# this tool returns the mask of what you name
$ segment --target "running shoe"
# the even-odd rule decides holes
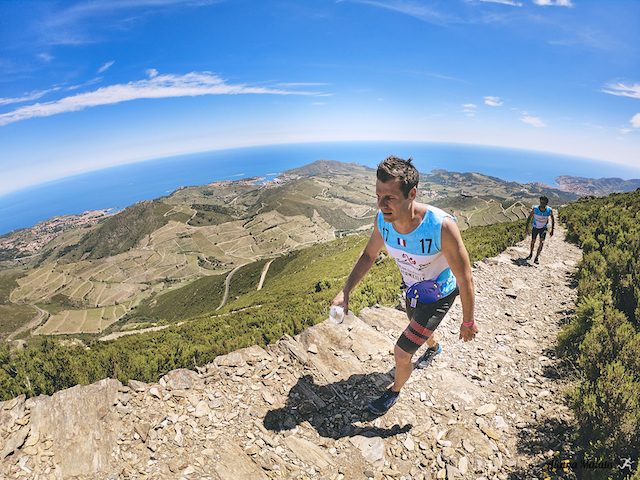
[[[395,392],[390,388],[384,392],[384,394],[377,399],[366,406],[365,409],[372,413],[377,415],[381,415],[387,412],[397,401],[399,396],[399,392]]]
[[[539,260],[537,256],[534,260],[534,264],[539,264]]]
[[[531,253],[530,255],[529,255],[524,259],[526,260],[530,260],[532,257]]]
[[[442,349],[438,343],[436,346],[428,348],[427,349],[424,354],[420,357],[416,363],[416,368],[427,368],[428,366],[437,354],[441,353]]]

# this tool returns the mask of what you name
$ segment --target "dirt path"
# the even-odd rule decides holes
[[[263,269],[259,283],[257,287],[257,291],[261,290],[262,287],[267,273],[270,265],[273,261],[274,260],[270,260],[270,261],[266,263]]]
[[[225,293],[222,301],[220,305],[216,310],[216,311],[220,309],[225,305],[228,298],[228,296],[230,284],[232,277],[236,271],[240,269],[240,268],[245,265],[240,265],[230,272],[225,281]]]
[[[49,313],[41,309],[34,304],[30,304],[30,306],[37,310],[38,314],[34,319],[19,328],[8,336],[6,340],[7,342],[11,342],[13,339],[13,337],[27,330],[37,327],[41,322],[43,317]]]

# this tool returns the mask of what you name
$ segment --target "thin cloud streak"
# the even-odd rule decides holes
[[[542,6],[557,6],[572,7],[575,5],[569,0],[534,0],[534,4]]]
[[[640,99],[640,83],[636,83],[632,85],[623,83],[622,81],[617,83],[609,83],[606,87],[602,92],[618,96],[625,96]]]
[[[524,5],[520,2],[513,1],[509,0],[479,0],[482,2],[492,3],[496,3],[514,6],[521,7]]]
[[[82,93],[55,101],[27,106],[0,115],[0,126],[26,119],[82,110],[89,107],[114,104],[139,99],[152,99],[210,95],[257,94],[290,95],[308,95],[321,96],[322,94],[311,92],[305,92],[263,87],[249,87],[245,85],[228,85],[219,76],[206,72],[201,73],[193,72],[182,76],[169,74],[159,75],[153,70],[151,79],[104,87],[92,92]]]
[[[463,20],[455,16],[446,14],[416,2],[400,0],[389,2],[370,0],[352,0],[356,3],[360,3],[387,9],[412,16],[421,20],[438,25],[447,25],[453,23],[462,23]]]
[[[534,117],[526,116],[522,118],[520,118],[520,120],[537,128],[544,127],[547,125],[543,123],[539,117]]]
[[[468,104],[464,104],[462,105],[464,109],[463,112],[469,117],[475,116],[477,105],[470,103]]]
[[[308,86],[325,86],[329,84],[325,83],[280,83],[277,85],[284,87],[289,87]]]
[[[75,4],[67,8],[64,2],[60,4],[64,8],[58,12],[51,12],[48,17],[40,21],[39,30],[40,36],[39,43],[50,45],[82,45],[96,42],[100,35],[85,26],[89,21],[111,17],[125,11],[136,11],[135,16],[129,16],[119,21],[120,28],[127,29],[127,23],[133,18],[141,18],[162,8],[200,7],[221,2],[223,0],[94,0]]]
[[[55,90],[59,90],[59,88],[55,88],[53,89],[47,90],[39,92],[33,92],[22,97],[16,98],[0,98],[0,105],[6,105],[16,103],[21,103],[36,100],[42,97],[48,93]]]
[[[102,73],[103,72],[110,68],[115,62],[113,61],[112,61],[105,63],[98,71],[98,73]]]

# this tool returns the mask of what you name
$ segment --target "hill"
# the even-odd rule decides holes
[[[640,179],[636,179],[624,180],[620,178],[605,178],[595,179],[564,175],[555,180],[563,191],[571,192],[583,196],[595,196],[599,197],[614,193],[623,193],[632,191],[640,188]]]
[[[155,324],[159,329],[102,342],[91,336],[76,334],[65,343],[43,335],[40,345],[11,351],[6,343],[0,347],[0,390],[7,401],[0,404],[0,422],[6,432],[0,439],[0,473],[14,476],[19,472],[37,475],[82,470],[79,479],[114,470],[125,476],[149,475],[169,479],[208,474],[227,479],[246,471],[248,476],[335,477],[477,477],[548,478],[557,472],[563,478],[622,478],[633,471],[622,466],[638,452],[639,352],[639,191],[596,199],[583,199],[560,209],[558,219],[567,226],[566,238],[576,246],[563,242],[561,225],[547,243],[539,266],[524,261],[529,239],[523,240],[522,220],[466,229],[462,235],[475,263],[474,277],[481,335],[471,344],[456,343],[461,310],[455,305],[448,317],[455,322],[438,330],[445,348],[430,371],[416,372],[393,411],[378,420],[362,413],[361,407],[390,381],[391,346],[407,320],[393,308],[398,298],[397,267],[383,254],[352,296],[352,307],[357,316],[339,328],[325,322],[327,306],[366,241],[366,235],[351,235],[248,263],[235,271],[227,303],[220,307],[223,273],[182,282],[164,278],[165,289],[146,291],[147,297],[113,323],[114,333]],[[71,317],[70,298],[58,293],[46,304],[52,316],[64,311],[63,318],[81,325],[93,319],[85,312]],[[25,287],[19,274],[2,276],[0,300],[10,310],[14,291]],[[69,277],[100,265],[103,258],[65,264]],[[64,288],[65,277],[41,266],[37,276]],[[523,242],[497,256],[495,250]],[[567,392],[573,415],[563,404]]]
[[[206,277],[212,286],[211,302],[221,302],[223,277],[234,269],[260,261],[275,259],[284,254],[351,234],[366,233],[371,227],[376,210],[375,170],[354,164],[320,160],[311,164],[284,172],[273,181],[253,178],[182,188],[165,197],[139,203],[114,214],[104,211],[90,215],[78,225],[78,217],[65,217],[3,237],[0,247],[0,269],[14,280],[2,306],[14,325],[24,321],[24,311],[32,304],[46,313],[34,334],[81,335],[97,336],[125,324],[124,318],[146,317],[140,313],[154,304],[163,305],[162,293],[170,293]],[[552,205],[564,204],[576,196],[536,185],[524,185],[478,174],[435,171],[431,174],[421,174],[419,198],[456,214],[461,229],[522,219],[542,192],[550,197]],[[185,306],[185,313],[168,315],[163,321],[187,317],[198,309]],[[31,339],[28,333],[19,338]]]
[[[549,256],[536,268],[519,261],[527,252],[527,241],[477,265],[473,275],[477,289],[479,336],[472,342],[461,344],[457,339],[462,310],[458,301],[437,332],[444,350],[427,370],[415,370],[395,406],[381,418],[365,413],[361,408],[391,382],[394,342],[406,324],[406,314],[398,309],[379,306],[364,309],[337,326],[326,320],[291,337],[286,335],[261,348],[255,345],[217,357],[214,361],[189,369],[175,369],[149,382],[104,379],[86,387],[76,386],[47,397],[13,399],[0,404],[0,419],[11,433],[0,438],[0,469],[8,478],[46,476],[84,480],[92,478],[209,478],[220,480],[284,478],[384,479],[477,478],[541,478],[560,470],[563,478],[576,478],[578,457],[570,438],[575,422],[563,402],[565,364],[554,355],[555,335],[571,313],[575,291],[570,282],[580,251],[562,241],[562,228],[548,242]],[[615,475],[617,463],[604,473]],[[546,301],[538,302],[542,291]]]

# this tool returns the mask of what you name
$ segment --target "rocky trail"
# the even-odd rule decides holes
[[[256,480],[273,478],[323,480],[382,479],[415,480],[436,478],[443,479],[503,480],[545,478],[546,466],[556,458],[571,458],[572,416],[562,397],[567,384],[565,367],[554,355],[557,332],[573,311],[575,292],[570,282],[581,251],[563,241],[564,231],[559,227],[555,236],[548,238],[538,266],[526,262],[529,239],[493,258],[475,263],[476,315],[480,331],[475,341],[465,343],[457,338],[462,315],[459,299],[436,332],[443,350],[428,368],[415,370],[393,409],[378,418],[361,410],[393,380],[393,344],[408,322],[405,313],[392,307],[365,308],[356,319],[351,313],[340,326],[324,321],[294,338],[286,337],[263,349],[256,346],[230,353],[195,371],[174,369],[153,385],[131,380],[126,386],[113,379],[67,389],[49,397],[17,398],[0,404],[0,478],[51,479],[167,479]]]

